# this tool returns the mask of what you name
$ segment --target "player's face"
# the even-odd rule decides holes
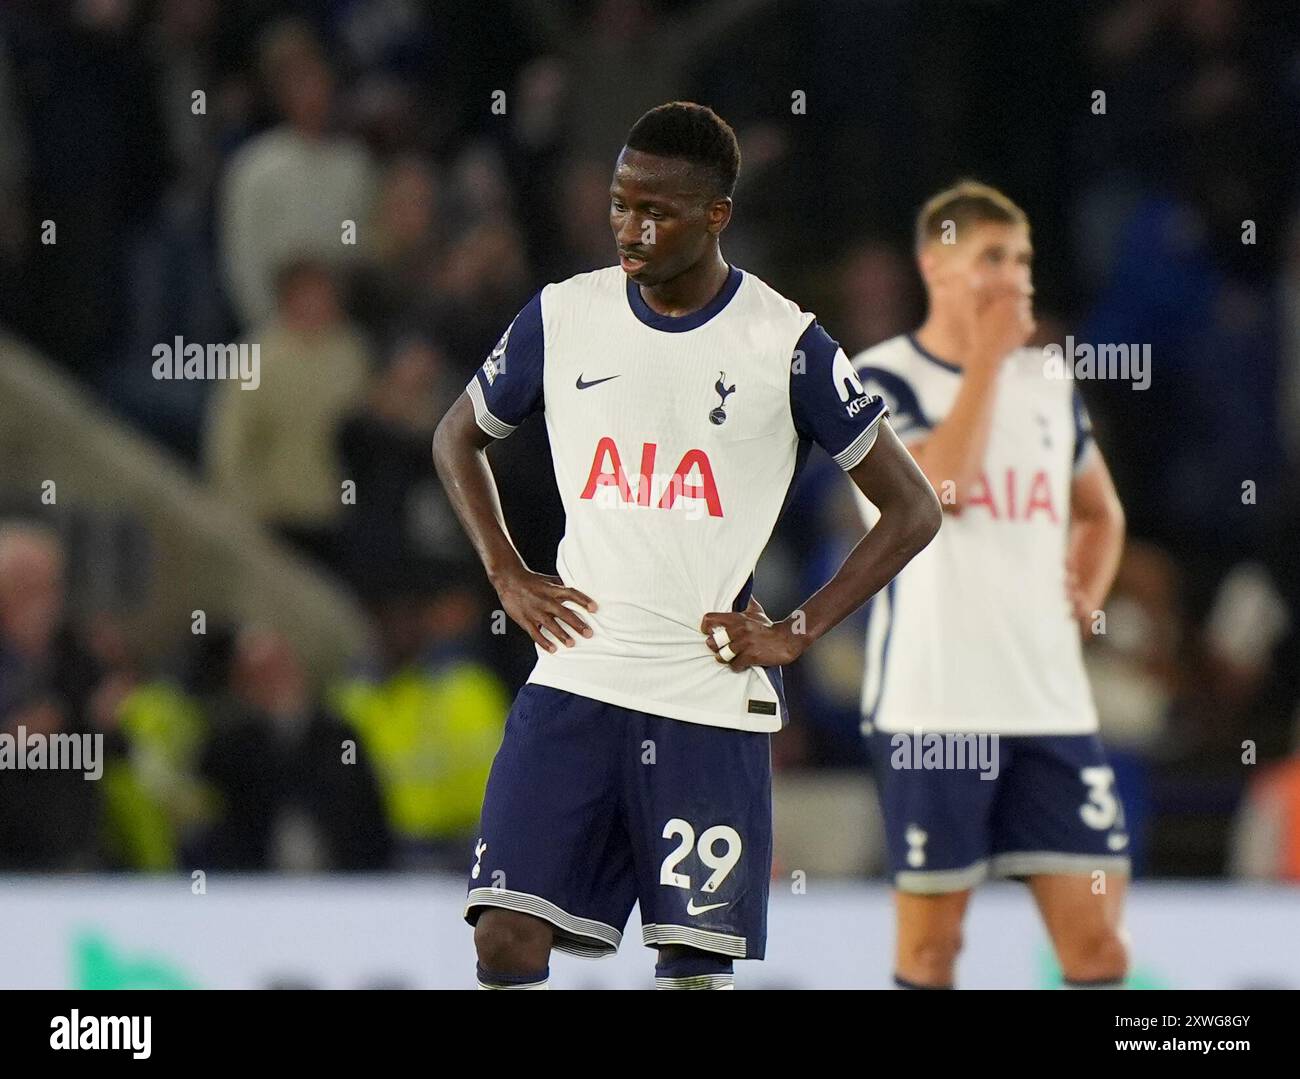
[[[731,214],[731,199],[711,198],[701,171],[689,162],[626,149],[619,156],[610,190],[610,220],[623,270],[636,283],[649,286],[665,283],[692,267],[708,252],[711,240],[723,230]]]
[[[1026,226],[986,222],[970,226],[956,244],[932,243],[927,250],[924,269],[927,283],[933,293],[954,282],[960,282],[982,293],[1010,288],[1032,290],[1032,247]]]

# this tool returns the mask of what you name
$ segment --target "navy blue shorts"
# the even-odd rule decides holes
[[[967,890],[989,876],[1019,879],[1042,874],[1091,873],[1098,870],[1128,874],[1129,864],[1123,808],[1098,736],[982,736],[985,745],[917,742],[918,736],[877,731],[867,736],[886,826],[889,869],[900,892],[943,893]]]
[[[618,706],[529,682],[516,696],[486,788],[480,836],[474,851],[465,916],[472,925],[486,906],[510,909],[540,917],[555,926],[555,949],[591,958],[616,951],[633,905],[639,902],[646,946],[677,944],[736,958],[762,959],[765,950],[767,905],[772,858],[770,736],[684,722]]]

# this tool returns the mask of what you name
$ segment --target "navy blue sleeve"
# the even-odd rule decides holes
[[[861,364],[856,369],[866,393],[882,398],[888,410],[891,426],[905,444],[925,435],[931,430],[933,425],[922,410],[917,393],[909,380],[895,371],[869,364]]]
[[[539,292],[517,315],[466,387],[474,407],[476,420],[480,428],[495,438],[506,438],[528,415],[542,408],[543,398],[544,336],[542,320],[541,293]]]
[[[1087,453],[1093,442],[1091,421],[1082,397],[1076,387],[1073,392],[1073,409],[1075,429],[1075,441],[1073,459],[1074,472],[1077,474],[1087,462]]]
[[[797,342],[791,365],[790,396],[792,414],[798,434],[821,445],[846,472],[862,461],[874,443],[880,421],[888,413],[882,400],[867,394],[842,347],[814,320]]]

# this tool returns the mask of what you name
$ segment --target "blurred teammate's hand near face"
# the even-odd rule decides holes
[[[927,282],[932,307],[962,326],[971,347],[966,362],[978,366],[999,366],[1009,354],[1026,344],[1036,328],[1032,308],[1033,288],[1031,270],[1032,248],[1024,226],[983,223],[971,226],[954,244],[932,243],[922,256],[922,269]]]

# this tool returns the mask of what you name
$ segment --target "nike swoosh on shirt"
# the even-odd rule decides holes
[[[618,375],[610,376],[585,382],[580,374],[577,379],[576,388],[580,390],[588,388],[610,380],[619,377]]]
[[[711,910],[729,905],[728,902],[718,903],[696,907],[693,898],[689,899],[686,907],[687,913],[693,916],[701,914]]]

